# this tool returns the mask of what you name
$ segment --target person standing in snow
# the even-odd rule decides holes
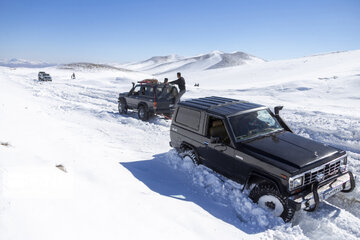
[[[71,76],[71,79],[75,79],[75,74],[74,72]]]
[[[185,79],[182,77],[180,72],[178,72],[177,75],[178,79],[173,81],[169,82],[169,84],[174,84],[178,85],[180,91],[179,91],[178,95],[177,95],[175,100],[175,104],[178,104],[179,101],[180,103],[180,99],[182,96],[186,91],[185,83]]]

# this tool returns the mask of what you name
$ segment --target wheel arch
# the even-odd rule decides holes
[[[180,153],[182,151],[190,150],[194,151],[194,152],[199,160],[200,160],[200,157],[196,148],[196,147],[189,143],[185,141],[184,141],[182,142],[181,143],[179,149]]]
[[[144,106],[148,111],[148,107],[146,103],[144,102],[139,102],[137,106],[137,110],[138,109],[141,107],[139,106]]]
[[[181,141],[180,148],[180,149],[185,150],[194,150],[196,153],[196,148],[192,145],[191,144],[184,141],[182,143]]]
[[[179,147],[178,151],[180,154],[180,156],[182,152],[183,153],[187,151],[192,151],[196,157],[196,162],[193,162],[197,165],[201,164],[201,161],[198,153],[196,147],[195,147],[191,144],[183,141],[180,145],[180,149]]]
[[[284,191],[284,190],[276,179],[276,178],[273,177],[269,175],[257,172],[258,171],[252,171],[248,176],[244,185],[244,188],[242,189],[248,189],[250,188],[252,184],[256,184],[269,183],[273,185],[279,192],[279,193],[283,193]]]
[[[127,102],[125,97],[119,97],[118,100],[118,102],[124,101],[127,106]]]

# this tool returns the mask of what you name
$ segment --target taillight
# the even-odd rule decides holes
[[[153,106],[156,110],[157,106],[157,102],[155,100],[153,103]]]

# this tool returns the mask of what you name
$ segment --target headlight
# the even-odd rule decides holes
[[[289,183],[289,189],[290,191],[294,190],[294,189],[299,187],[303,185],[303,176],[299,176],[301,177],[290,178]]]
[[[342,172],[346,172],[347,168],[347,156],[346,156],[340,160],[340,171]]]

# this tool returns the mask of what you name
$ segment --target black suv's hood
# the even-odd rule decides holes
[[[261,155],[268,159],[284,164],[289,165],[295,168],[299,169],[332,155],[338,152],[338,149],[328,146],[294,134],[286,131],[287,132],[276,133],[271,136],[261,137],[248,142],[242,143],[241,146],[247,150],[248,154],[254,155],[255,153],[257,156]]]
[[[130,93],[128,92],[123,92],[118,94],[120,95],[118,96],[126,96]]]

